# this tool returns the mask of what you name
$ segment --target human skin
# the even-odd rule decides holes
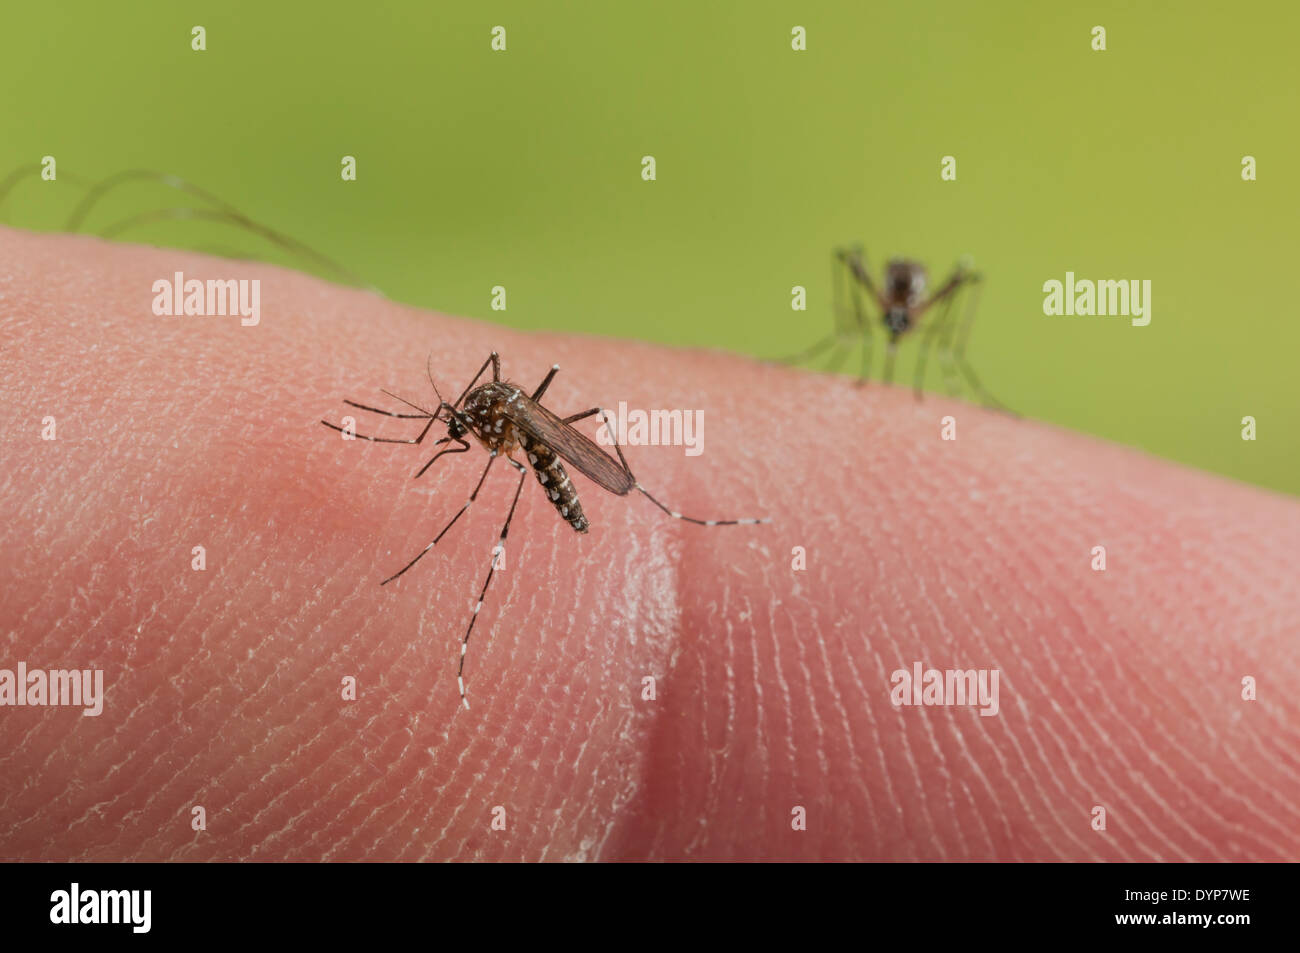
[[[0,229],[0,383],[10,415],[0,469],[3,667],[104,669],[107,699],[98,718],[70,708],[0,707],[0,860],[1300,860],[1299,614],[1300,504],[1045,425],[944,399],[754,363],[740,357],[557,334],[532,334],[423,312],[285,270],[178,252]],[[639,494],[618,498],[573,475],[593,529],[576,535],[529,476],[466,659],[469,710],[459,708],[455,660],[518,477],[498,463],[474,506],[413,570],[381,588],[460,508],[487,459],[477,444],[411,480],[433,449],[347,441],[318,422],[353,413],[359,431],[414,437],[420,422],[385,420],[345,407],[343,397],[403,411],[380,387],[430,406],[426,356],[444,395],[458,394],[492,349],[501,352],[504,375],[531,390],[554,362],[563,367],[543,402],[564,416],[598,405],[704,410],[704,454],[644,445],[626,451],[638,479],[672,507],[703,518],[771,515],[771,525],[704,528],[669,519]],[[237,317],[154,316],[152,283],[180,269],[187,277],[261,279],[261,324],[244,328]],[[987,718],[971,706],[894,708],[889,674],[913,666],[1000,671],[1000,711]],[[943,417],[955,417],[957,440],[940,439]],[[1243,677],[1257,679],[1258,700],[1242,699]],[[40,439],[45,416],[56,418],[57,440]],[[357,700],[341,697],[344,677],[357,678]],[[1106,547],[1106,571],[1091,568],[1096,545]],[[206,809],[206,830],[191,829],[195,805]],[[205,547],[206,570],[192,569],[193,547]],[[806,570],[792,569],[794,547],[806,549]],[[792,828],[795,807],[806,809],[806,831]]]

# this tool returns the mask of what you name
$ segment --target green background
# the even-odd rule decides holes
[[[0,210],[0,221],[57,230],[85,191],[72,177],[98,178],[136,167],[176,174],[330,256],[396,300],[523,327],[588,332],[771,356],[802,350],[831,328],[829,250],[861,240],[877,273],[884,258],[904,253],[929,263],[934,281],[965,253],[987,277],[969,356],[990,389],[1018,411],[1270,487],[1300,494],[1299,323],[1291,312],[1297,247],[1297,4],[1099,3],[422,2],[316,5],[166,2],[9,4],[0,36],[0,175],[55,155],[59,182],[21,181]],[[1080,277],[1152,280],[1153,323],[1142,329],[1119,317],[1044,317],[1042,283],[1070,270]],[[239,251],[302,265],[253,236],[214,222],[169,222],[128,230],[123,239]],[[82,227],[93,232],[126,215],[187,201],[156,182],[117,188]],[[508,287],[509,311],[490,311],[490,287]],[[340,156],[357,156],[358,181],[340,180]],[[808,287],[808,311],[791,312],[790,288]],[[940,157],[957,157],[958,181],[940,181]],[[508,51],[490,51],[490,28],[507,27]],[[1241,181],[1241,157],[1258,158],[1258,182]],[[656,156],[658,181],[641,181],[640,157]],[[916,339],[900,355],[900,379],[909,382]],[[207,27],[207,51],[190,50],[190,28]],[[808,50],[791,51],[791,27],[806,26]],[[1256,416],[1259,440],[1243,442],[1240,419]],[[1092,26],[1107,28],[1107,51],[1091,51]]]

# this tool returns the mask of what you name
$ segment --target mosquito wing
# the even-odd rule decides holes
[[[518,398],[506,406],[505,414],[513,423],[553,449],[558,456],[605,489],[618,495],[625,495],[635,486],[634,480],[623,467],[593,441],[572,426],[565,423],[551,411],[521,393]]]

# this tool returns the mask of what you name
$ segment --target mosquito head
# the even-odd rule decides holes
[[[440,440],[439,443],[458,440],[467,433],[468,429],[462,421],[462,417],[453,406],[444,400],[440,402],[439,406],[433,417],[446,423],[448,436],[444,440]]]
[[[920,302],[925,292],[927,277],[924,266],[918,262],[895,258],[888,263],[885,282],[885,295],[890,305],[906,308],[911,308]]]

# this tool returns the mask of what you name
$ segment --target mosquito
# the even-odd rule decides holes
[[[862,245],[837,248],[832,255],[832,290],[835,330],[807,350],[783,359],[785,363],[804,364],[830,349],[832,354],[825,368],[834,371],[840,367],[855,341],[861,341],[860,384],[869,380],[874,335],[864,293],[878,312],[887,336],[883,380],[891,384],[899,339],[922,323],[922,318],[936,309],[938,314],[927,322],[915,368],[914,389],[917,399],[921,398],[928,356],[936,341],[946,388],[955,397],[960,387],[955,373],[959,370],[976,396],[988,406],[1010,413],[1009,409],[988,392],[964,356],[983,276],[960,261],[935,292],[927,295],[928,272],[919,261],[895,257],[886,263],[881,286],[872,278]],[[965,289],[972,289],[959,326],[954,304]],[[851,309],[844,306],[844,285],[848,279]]]
[[[465,436],[473,436],[488,452],[488,461],[468,499],[432,541],[403,567],[380,583],[384,586],[406,573],[443,538],[476,499],[495,461],[502,457],[519,473],[519,480],[472,615],[462,640],[457,675],[461,703],[468,710],[464,673],[468,643],[496,569],[530,467],[559,514],[577,533],[586,534],[591,527],[563,463],[568,463],[605,490],[622,497],[636,489],[669,517],[702,526],[747,525],[771,522],[768,518],[705,520],[687,516],[666,506],[637,481],[620,447],[614,440],[618,463],[572,424],[599,414],[609,434],[614,434],[605,411],[600,406],[562,418],[539,403],[560,369],[555,364],[531,394],[501,378],[499,354],[493,351],[458,399],[450,403],[443,399],[430,371],[429,377],[440,402],[432,413],[390,392],[383,392],[419,412],[397,413],[345,400],[348,405],[367,412],[395,418],[425,420],[424,427],[415,439],[384,438],[353,433],[355,437],[378,443],[421,444],[437,420],[444,421],[448,433],[432,445],[453,444],[437,452],[414,476],[419,479],[442,455],[464,453],[471,448]],[[516,449],[527,456],[528,467],[511,456]],[[491,383],[477,384],[489,367],[493,370]],[[349,430],[323,419],[323,425],[347,434]]]

